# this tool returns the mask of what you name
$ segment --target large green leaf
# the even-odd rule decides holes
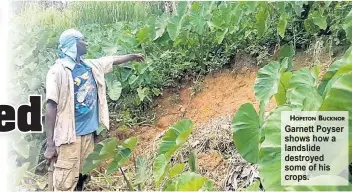
[[[114,172],[119,168],[125,164],[129,159],[129,158],[132,154],[134,150],[137,145],[137,137],[133,137],[126,139],[122,144],[117,147],[118,152],[117,153],[114,158],[114,159],[109,165],[107,168],[107,170],[106,174],[110,174]]]
[[[172,180],[168,180],[165,185],[163,189],[165,191],[175,191],[176,189],[176,185],[177,183],[176,182]]]
[[[303,7],[303,2],[299,1],[293,1],[291,2],[290,3],[296,14],[296,15],[300,17],[302,12],[305,10],[301,7]]]
[[[142,156],[138,156],[136,159],[136,169],[135,184],[139,184],[143,183],[149,178],[150,174],[150,170],[148,166],[148,162],[146,158]]]
[[[157,23],[156,24],[156,33],[154,39],[153,39],[154,41],[158,39],[163,36],[164,33],[168,23],[168,18],[166,14],[163,14],[161,18],[159,18]]]
[[[286,6],[286,2],[278,2],[278,4],[277,4],[279,8],[280,15],[279,20],[277,26],[277,30],[279,34],[282,37],[280,38],[284,38],[285,34],[286,27],[288,22],[287,21],[289,17],[288,13],[287,15]]]
[[[310,109],[315,108],[320,106],[322,99],[321,95],[318,93],[317,88],[316,89],[318,80],[316,75],[314,71],[313,72],[308,69],[310,68],[303,68],[299,70],[294,72],[293,72],[288,89],[286,95],[288,103],[295,105],[299,107],[303,107],[305,101],[305,105],[304,108],[306,109]],[[316,103],[314,103],[314,100],[316,100]]]
[[[316,34],[320,30],[319,26],[317,26],[313,21],[313,17],[312,19],[311,15],[305,20],[304,21],[304,26],[306,31],[313,35],[314,34]]]
[[[343,28],[345,31],[347,37],[350,42],[352,42],[352,10],[350,10],[350,11],[344,20],[343,27]]]
[[[318,26],[320,27],[318,28],[325,30],[327,28],[327,24],[326,19],[319,11],[313,11],[315,12],[311,13],[311,16],[314,24]]]
[[[222,29],[233,27],[237,26],[236,25],[236,21],[237,23],[239,18],[237,18],[233,17],[233,13],[237,10],[231,8],[233,7],[229,4],[226,2],[222,2],[216,9],[215,8],[211,14],[210,22],[209,20],[208,23],[208,24],[212,31],[214,30],[214,29],[223,31]],[[211,11],[210,9],[208,12]]]
[[[170,167],[169,174],[169,178],[171,179],[182,172],[184,168],[185,165],[182,163],[178,164],[175,164],[171,169]]]
[[[246,191],[260,191],[260,182],[258,181],[254,181],[256,182],[253,182],[250,186],[246,188]]]
[[[132,85],[137,81],[138,77],[139,76],[137,76],[133,74],[133,75],[130,76],[129,81],[129,85]]]
[[[165,172],[168,162],[165,155],[164,154],[160,154],[154,161],[153,166],[153,174],[156,185],[157,186],[159,186],[160,182],[161,182],[165,175]]]
[[[203,185],[202,189],[200,190],[205,191],[218,191],[214,186],[214,182],[210,180],[207,180]]]
[[[88,155],[89,156],[85,159],[82,172],[83,174],[87,174],[89,172],[93,170],[101,164],[102,160],[99,160],[99,156],[100,152],[103,147],[103,142],[99,142],[101,143],[96,144],[94,148],[94,151]]]
[[[226,29],[216,31],[216,40],[218,44],[221,44],[224,38],[228,31],[228,28],[224,28]]]
[[[194,126],[192,121],[185,119],[187,120],[182,120],[176,123],[170,127],[163,137],[161,143],[160,142],[158,153],[161,154],[165,154],[166,159],[170,159],[173,153],[180,147],[185,143],[189,136],[192,131],[193,127]]]
[[[328,83],[334,76],[341,66],[345,65],[350,64],[352,63],[352,57],[351,50],[352,52],[352,47],[350,47],[345,53],[343,57],[340,59],[333,62],[330,66],[327,72],[325,73],[321,82],[319,85],[318,89],[320,94],[322,95],[325,91],[325,89]]]
[[[147,22],[148,31],[146,41],[148,41],[149,43],[149,41],[154,39],[156,36],[156,25],[157,23],[155,18],[154,17],[150,17]]]
[[[121,94],[122,90],[122,86],[120,82],[118,80],[115,74],[111,73],[105,75],[107,88],[107,94],[109,95],[110,99],[114,100],[114,101],[118,100]]]
[[[258,162],[259,166],[259,170],[262,180],[263,187],[267,190],[272,191],[281,191],[284,189],[281,185],[281,111],[291,111],[295,110],[290,106],[284,105],[275,109],[268,117],[266,122],[264,123],[263,128],[265,132],[265,139],[260,148],[259,153],[259,160]]]
[[[322,96],[318,94],[319,93],[315,90],[308,95],[303,101],[302,106],[302,110],[305,111],[316,111],[321,107],[323,100]]]
[[[191,172],[186,172],[182,174],[168,186],[166,187],[166,191],[196,191],[200,190],[203,186],[208,180],[208,179],[198,174]]]
[[[286,44],[282,46],[281,47],[279,51],[280,60],[281,59],[287,58],[285,57],[292,58],[294,56],[295,52],[294,48],[292,44]]]
[[[190,22],[194,29],[197,34],[202,35],[205,29],[206,24],[206,20],[204,17],[204,7],[198,2],[194,2],[191,7],[190,16]]]
[[[235,7],[231,6],[232,4],[227,2],[223,2],[218,8],[221,13],[223,17],[222,17],[224,21],[224,27],[228,27],[230,26],[232,21],[231,19],[232,19],[231,15],[232,9]]]
[[[175,15],[172,17],[167,25],[167,30],[171,39],[174,41],[175,41],[178,36],[179,35],[181,30],[184,17],[185,14],[187,10],[186,8],[187,4],[186,0],[185,2],[180,2],[177,7],[177,15]]]
[[[352,63],[344,65],[342,65],[336,73],[334,77],[333,76],[333,80],[335,77],[339,77],[339,76],[343,75],[352,71]]]
[[[287,16],[285,15],[280,15],[280,16],[277,27],[278,32],[281,37],[284,38],[287,24]]]
[[[259,118],[252,104],[247,103],[242,105],[238,110],[233,118],[232,123],[232,127],[233,139],[235,143],[237,149],[243,158],[249,162],[253,163],[257,163],[258,159],[259,142],[260,138],[259,122]]]
[[[295,88],[301,86],[312,88],[317,87],[317,79],[315,79],[313,72],[310,71],[308,67],[306,67],[294,72],[293,73],[290,82],[289,88]]]
[[[319,110],[320,111],[348,111],[349,113],[349,125],[351,125],[352,123],[352,101],[350,97],[352,93],[352,72],[349,72],[345,74],[336,79],[327,92],[322,105]],[[352,144],[351,139],[350,140],[349,145],[349,147],[350,163],[352,159]],[[352,129],[349,129],[349,138],[350,138],[352,138]]]
[[[190,153],[188,163],[189,161],[189,166],[192,172],[197,172],[197,166],[198,168],[197,161],[197,156],[195,151],[193,149]]]
[[[141,75],[142,73],[143,75],[148,68],[150,66],[145,64],[135,62],[133,62],[132,65],[135,70],[136,70],[137,74]]]
[[[322,100],[322,98],[320,94],[318,93],[316,88],[314,88],[306,86],[299,86],[295,88],[291,88],[287,90],[287,99],[288,103],[296,106],[302,108],[306,99],[310,97],[310,99],[316,99],[316,105],[320,105]],[[307,104],[306,102],[306,106],[307,108]]]
[[[218,8],[213,11],[210,21],[207,22],[209,27],[212,30],[210,31],[217,30],[221,30],[222,32],[222,29],[228,27],[226,26],[225,25],[225,21],[224,16],[222,10],[222,9],[226,10],[226,5],[225,5],[222,3]],[[228,16],[227,14],[226,17]]]
[[[276,102],[278,106],[285,104],[287,99],[286,96],[287,91],[289,87],[289,83],[291,79],[292,75],[292,72],[286,72],[282,74],[280,78],[280,81],[277,94],[275,94],[275,96]]]
[[[174,41],[175,41],[179,34],[181,29],[182,23],[182,22],[181,18],[174,16],[176,17],[173,17],[170,21],[167,26],[167,30],[171,39]]]
[[[239,30],[240,23],[242,20],[244,12],[242,8],[241,4],[239,4],[233,9],[232,10],[232,14],[231,12],[232,17],[230,27],[229,33],[232,34]]]
[[[279,52],[280,61],[285,62],[287,62],[287,71],[292,71],[294,66],[293,65],[293,56],[295,55],[295,51],[293,45],[291,44],[286,44],[282,46],[281,45]]]
[[[266,104],[270,99],[270,98],[278,92],[278,88],[281,75],[287,67],[281,66],[279,62],[273,62],[271,63],[266,65],[258,71],[257,77],[254,84],[254,90],[256,98],[260,101],[264,101]]]
[[[151,32],[149,28],[147,27],[143,27],[145,28],[141,28],[138,32],[136,38],[140,44],[147,42],[149,39],[150,34]]]
[[[264,34],[267,29],[267,20],[269,17],[269,12],[266,8],[266,6],[261,5],[259,10],[256,16],[256,22],[258,33],[258,37],[261,38]]]
[[[103,146],[99,153],[99,155],[101,159],[106,159],[114,157],[116,153],[117,140],[113,138],[109,138],[104,141]]]
[[[326,8],[328,8],[332,2],[333,1],[324,1],[325,7]]]
[[[137,92],[140,100],[141,102],[145,100],[144,99],[147,97],[149,90],[149,88],[145,87],[145,88],[138,87],[140,88],[137,88]]]
[[[255,12],[257,7],[260,7],[258,6],[259,2],[253,1],[249,1],[245,2],[247,1],[243,1],[239,3],[241,3],[242,5],[243,3],[246,8],[246,13],[247,15],[252,13]]]
[[[322,95],[323,98],[325,98],[327,93],[330,89],[331,87],[335,82],[336,81],[342,76],[345,74],[346,74],[352,71],[352,64],[346,64],[339,67],[339,68],[334,75],[327,83],[325,87],[325,89]]]
[[[101,135],[99,134],[103,133],[105,133],[103,132],[107,130],[105,126],[101,123],[100,123],[96,131],[97,135]]]

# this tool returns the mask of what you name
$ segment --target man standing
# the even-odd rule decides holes
[[[84,162],[87,157],[94,149],[94,139],[96,131],[100,124],[109,129],[109,118],[104,75],[106,73],[112,72],[113,66],[130,61],[144,61],[143,56],[138,54],[125,55],[121,56],[109,56],[96,59],[85,59],[81,58],[87,53],[87,44],[82,34],[78,31],[74,29],[69,29],[62,33],[59,40],[59,49],[60,55],[56,62],[49,70],[46,79],[46,124],[47,146],[44,157],[54,163],[53,184],[55,190],[64,191],[70,191],[77,190],[77,184],[82,176],[81,174]]]

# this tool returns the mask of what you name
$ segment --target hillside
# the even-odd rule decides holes
[[[181,163],[187,163],[190,148],[197,150],[197,155],[199,170],[201,174],[215,181],[216,187],[220,190],[236,190],[247,187],[255,181],[259,179],[258,167],[245,161],[237,151],[232,139],[231,125],[232,117],[241,105],[247,103],[254,103],[257,111],[259,111],[259,104],[254,95],[253,88],[258,69],[255,59],[245,54],[241,54],[234,59],[233,64],[227,68],[215,72],[207,75],[196,83],[186,82],[180,86],[180,89],[166,89],[163,93],[155,102],[153,111],[156,112],[156,119],[155,124],[147,126],[139,126],[124,130],[120,130],[115,127],[113,131],[109,132],[109,137],[123,140],[133,136],[138,136],[138,145],[129,164],[124,169],[129,172],[135,172],[134,163],[138,155],[147,156],[154,159],[157,148],[156,144],[164,134],[169,127],[178,121],[184,119],[189,119],[194,122],[195,127],[186,146],[182,148],[179,153],[183,158],[178,159],[174,162]],[[115,176],[110,176],[111,182],[109,185],[99,174],[95,174],[87,187],[91,190],[128,190],[123,180],[121,173],[117,172]],[[312,54],[301,52],[293,59],[295,68],[309,67],[313,60]],[[322,61],[321,66],[326,69],[331,62],[326,51],[319,54],[317,59]],[[266,109],[266,111],[270,111],[276,107],[275,99],[272,99]],[[102,166],[99,172],[103,172],[106,167]],[[153,190],[153,188],[145,187],[149,190]]]

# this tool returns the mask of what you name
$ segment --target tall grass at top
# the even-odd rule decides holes
[[[152,15],[158,15],[162,14],[162,10],[163,2],[124,2],[114,1],[100,2],[102,1],[94,2],[68,2],[68,4],[61,9],[54,7],[47,7],[46,4],[39,1],[40,2],[20,2],[23,3],[18,14],[13,17],[13,24],[18,24],[23,27],[29,27],[34,25],[42,27],[56,29],[60,30],[81,25],[94,24],[102,25],[107,24],[111,24],[122,21],[133,22],[143,21]]]
[[[19,13],[12,18],[12,22],[11,24],[21,28],[30,28],[36,26],[43,28],[49,28],[61,30],[67,28],[75,26],[77,20],[79,20],[78,15],[72,10],[68,9],[61,11],[52,7],[45,7],[45,5],[38,2],[22,2],[23,4],[20,9]]]
[[[162,13],[162,8],[163,2],[114,2],[108,1],[110,2],[73,2],[69,3],[67,9],[75,12],[79,19],[79,24],[92,24],[90,23],[108,24],[113,23],[121,21],[127,21],[131,22],[138,21],[143,21],[150,16],[156,14],[158,15]]]

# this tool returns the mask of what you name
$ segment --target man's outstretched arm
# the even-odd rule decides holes
[[[142,54],[127,54],[129,55],[113,56],[114,61],[113,62],[114,65],[117,65],[131,61],[135,61],[140,62],[144,61],[144,58]]]
[[[98,68],[100,68],[103,73],[108,73],[112,72],[114,64],[115,65],[117,65],[131,61],[143,62],[144,60],[144,56],[141,54],[127,54],[129,55],[111,56],[105,56],[98,59],[96,60],[99,62],[93,62],[99,64]]]

